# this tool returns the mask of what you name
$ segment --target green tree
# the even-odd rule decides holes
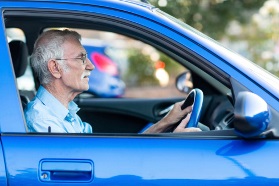
[[[233,20],[237,20],[240,24],[245,25],[250,21],[251,15],[255,12],[259,10],[263,5],[266,0],[216,0],[149,0],[150,3],[157,7],[169,14],[181,20],[191,26],[211,37],[217,40],[221,39],[226,33],[226,29],[228,25]]]
[[[219,41],[225,45],[276,75],[279,76],[279,0],[150,0],[150,3],[171,15],[179,19],[214,39]]]

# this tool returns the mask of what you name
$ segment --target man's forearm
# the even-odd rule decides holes
[[[143,133],[149,134],[152,133],[161,133],[166,131],[166,130],[172,125],[166,122],[168,121],[165,121],[164,117],[163,119],[154,124],[145,131]]]

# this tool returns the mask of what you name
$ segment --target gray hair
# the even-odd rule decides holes
[[[64,52],[62,47],[63,43],[67,40],[72,39],[76,40],[80,42],[81,38],[80,34],[75,31],[74,31],[66,29],[64,30],[49,30],[45,32],[44,32],[39,36],[34,45],[34,49],[32,54],[31,57],[31,65],[39,79],[39,80],[42,85],[49,84],[52,80],[52,76],[49,70],[48,69],[48,62],[50,59],[63,58],[63,56]],[[67,67],[64,60],[59,60],[59,64],[61,65],[64,71]]]

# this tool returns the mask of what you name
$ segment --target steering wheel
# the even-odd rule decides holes
[[[191,90],[191,92],[189,93],[181,107],[182,110],[189,106],[193,105],[192,112],[190,113],[191,115],[188,123],[186,127],[186,128],[193,127],[197,127],[199,119],[200,118],[203,101],[203,93],[200,89],[194,88],[196,89]]]

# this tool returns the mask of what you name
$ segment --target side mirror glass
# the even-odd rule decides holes
[[[237,96],[235,104],[235,109],[234,113],[235,115],[234,126],[235,132],[241,136],[246,138],[253,137],[257,136],[266,130],[271,119],[271,113],[269,109],[268,105],[262,98],[255,94],[250,92],[240,92]]]
[[[184,93],[187,93],[188,94],[193,88],[192,76],[190,72],[191,71],[186,71],[179,75],[176,79],[176,86],[178,90]]]

